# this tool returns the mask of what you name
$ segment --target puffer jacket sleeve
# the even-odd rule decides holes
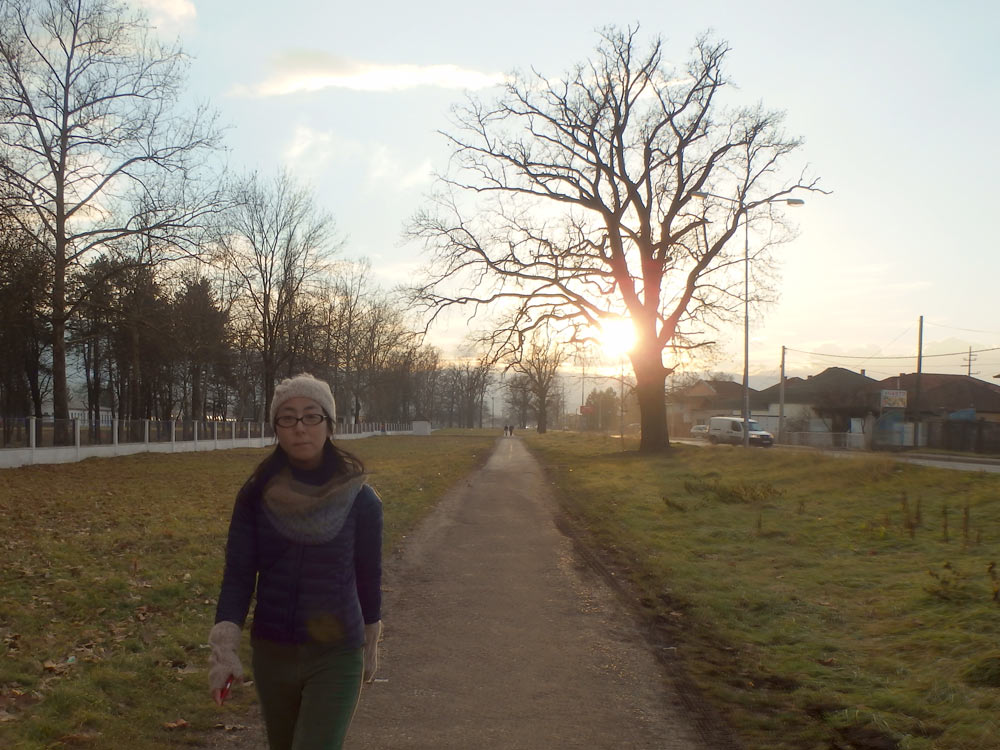
[[[371,624],[381,619],[382,535],[383,525],[382,503],[377,493],[369,485],[364,485],[354,502],[358,505],[355,544],[355,571],[358,596],[365,624]]]
[[[249,610],[250,602],[256,586],[257,576],[257,540],[254,495],[249,482],[241,490],[237,496],[229,528],[222,584],[217,606],[215,621],[231,621],[243,628]]]

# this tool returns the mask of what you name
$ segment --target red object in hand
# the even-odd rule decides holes
[[[227,698],[229,694],[234,680],[234,676],[230,675],[227,680],[225,684],[222,688],[220,694],[220,702],[224,702]]]

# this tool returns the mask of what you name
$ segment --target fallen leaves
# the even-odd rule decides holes
[[[57,741],[59,746],[75,746],[92,744],[100,739],[101,734],[96,732],[91,732],[87,733],[73,733],[61,736]]]
[[[220,729],[227,732],[240,731],[249,729],[249,727],[244,725],[238,724],[227,724],[219,723],[214,725],[214,729]]]
[[[189,727],[189,722],[183,719],[178,719],[172,722],[165,722],[163,725],[165,729],[170,730],[184,729]]]
[[[42,698],[36,691],[28,692],[17,687],[8,685],[0,688],[0,723],[15,720],[21,712],[40,702]]]
[[[64,674],[70,670],[75,660],[72,662],[54,662],[50,660],[43,661],[43,669],[48,672],[58,675]]]

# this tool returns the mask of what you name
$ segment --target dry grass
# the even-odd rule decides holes
[[[1000,557],[1000,476],[917,467],[878,457],[838,459],[810,453],[678,446],[669,457],[641,457],[601,438],[557,433],[528,439],[560,491],[565,509],[631,578],[647,616],[677,648],[685,670],[730,721],[750,750],[893,747],[909,750],[981,750],[1000,747],[1000,576],[993,565]]]
[[[253,695],[246,689],[220,711],[207,698],[205,639],[212,622],[221,571],[226,530],[236,490],[266,451],[242,449],[204,453],[150,454],[0,470],[0,655],[0,746],[30,750],[71,746],[149,748],[197,746],[203,733],[238,721]],[[492,445],[492,436],[379,437],[345,443],[369,464],[371,479],[384,501],[386,552],[391,551],[448,487],[482,461]]]

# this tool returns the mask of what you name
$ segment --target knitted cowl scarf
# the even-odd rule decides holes
[[[365,481],[364,474],[336,475],[324,483],[317,485],[297,480],[286,466],[268,481],[262,492],[263,508],[269,520],[283,536],[296,543],[311,544],[320,544],[331,540],[339,533]]]

